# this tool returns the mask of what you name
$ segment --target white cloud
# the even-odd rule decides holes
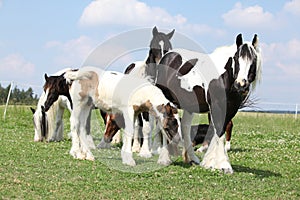
[[[222,15],[222,17],[226,25],[233,27],[244,28],[272,28],[275,24],[275,18],[272,13],[263,10],[263,8],[257,5],[244,8],[240,2],[239,2],[237,3],[236,3],[233,9]]]
[[[92,2],[85,8],[81,17],[79,23],[84,26],[92,26],[102,24],[113,24],[135,26],[147,26],[157,24],[162,25],[179,24],[183,24],[186,22],[186,18],[180,15],[172,16],[164,10],[158,7],[151,7],[144,3],[136,0],[97,0]]]
[[[79,24],[84,27],[85,26],[113,25],[118,25],[146,27],[152,27],[155,25],[160,27],[175,28],[180,31],[188,33],[205,34],[209,34],[218,35],[223,34],[223,31],[202,24],[192,24],[188,22],[187,18],[180,14],[174,15],[169,14],[166,10],[158,7],[153,7],[149,6],[145,3],[141,2],[137,0],[95,0],[90,3],[84,10],[79,20]]]
[[[284,77],[298,79],[300,76],[300,40],[296,39],[293,39],[285,43],[280,43],[262,44],[264,69],[265,69],[266,73],[270,77],[276,76],[281,79]]]
[[[293,14],[296,15],[300,16],[300,0],[294,0],[287,2],[284,6],[284,10]]]
[[[84,60],[93,49],[97,43],[93,42],[89,37],[85,36],[80,36],[80,37],[65,42],[55,41],[50,41],[45,44],[45,48],[51,49],[56,48],[54,49],[58,50],[59,54],[55,59],[56,64],[60,66],[64,66],[79,67]]]
[[[15,82],[17,78],[18,79],[23,78],[27,76],[31,76],[34,74],[35,70],[35,66],[34,64],[30,62],[25,60],[25,59],[22,55],[18,54],[10,54],[5,57],[0,59],[0,73],[2,78],[1,79],[9,80],[10,79],[15,79]]]

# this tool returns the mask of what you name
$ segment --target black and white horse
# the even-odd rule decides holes
[[[257,35],[256,34],[251,42],[244,43],[241,34],[236,37],[236,45],[232,46],[218,48],[213,53],[208,55],[183,49],[174,50],[166,54],[161,60],[157,68],[157,79],[156,84],[163,92],[168,99],[180,108],[184,110],[181,123],[184,145],[186,156],[185,160],[199,164],[199,159],[194,153],[193,148],[191,143],[190,132],[193,113],[197,113],[210,112],[210,125],[208,129],[208,137],[212,138],[207,151],[201,163],[205,168],[223,169],[225,172],[232,173],[233,171],[227,153],[224,149],[223,135],[227,125],[235,115],[251,89],[253,89],[256,81],[260,79],[261,63],[261,58]]]

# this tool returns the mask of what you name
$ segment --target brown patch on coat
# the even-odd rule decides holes
[[[81,86],[81,90],[79,94],[82,97],[86,97],[89,93],[90,91],[95,90],[95,99],[96,97],[96,100],[99,95],[98,90],[99,78],[97,73],[92,71],[90,71],[90,75],[88,79],[80,79],[79,82]]]
[[[133,109],[135,113],[147,112],[151,112],[149,111],[153,110],[153,106],[151,102],[148,100],[146,102],[138,106],[139,105],[133,105]]]

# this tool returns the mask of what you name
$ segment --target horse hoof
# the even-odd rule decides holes
[[[128,152],[122,151],[121,150],[122,163],[126,165],[132,166],[136,166],[135,160],[133,159],[132,155],[133,154]]]
[[[138,146],[133,146],[132,148],[132,152],[136,153],[140,152],[140,147]]]
[[[168,166],[173,162],[170,160],[158,160],[157,162],[159,165]]]
[[[199,153],[205,152],[208,148],[208,146],[202,146],[196,150],[198,151],[196,152],[201,152]]]
[[[136,166],[136,164],[134,160],[129,160],[121,162],[125,165],[132,166]]]
[[[82,153],[77,153],[75,156],[75,158],[81,160],[85,160],[86,158],[86,156]]]
[[[140,152],[139,155],[140,157],[145,158],[151,158],[152,156],[151,152]]]
[[[226,142],[225,146],[225,150],[228,151],[231,149],[230,143]]]
[[[94,156],[90,153],[87,153],[86,158],[84,159],[91,161],[95,161],[95,160]]]
[[[231,168],[225,168],[227,169],[222,169],[222,171],[226,174],[233,174],[233,169]]]

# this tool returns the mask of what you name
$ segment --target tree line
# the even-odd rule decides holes
[[[21,91],[16,85],[12,90],[11,93],[9,101],[9,105],[36,105],[38,101],[38,97],[35,93],[35,96],[33,90],[30,86],[27,90],[22,89]],[[2,105],[6,104],[7,99],[9,91],[11,86],[10,84],[6,87],[2,87],[1,83],[0,86],[0,105]]]

